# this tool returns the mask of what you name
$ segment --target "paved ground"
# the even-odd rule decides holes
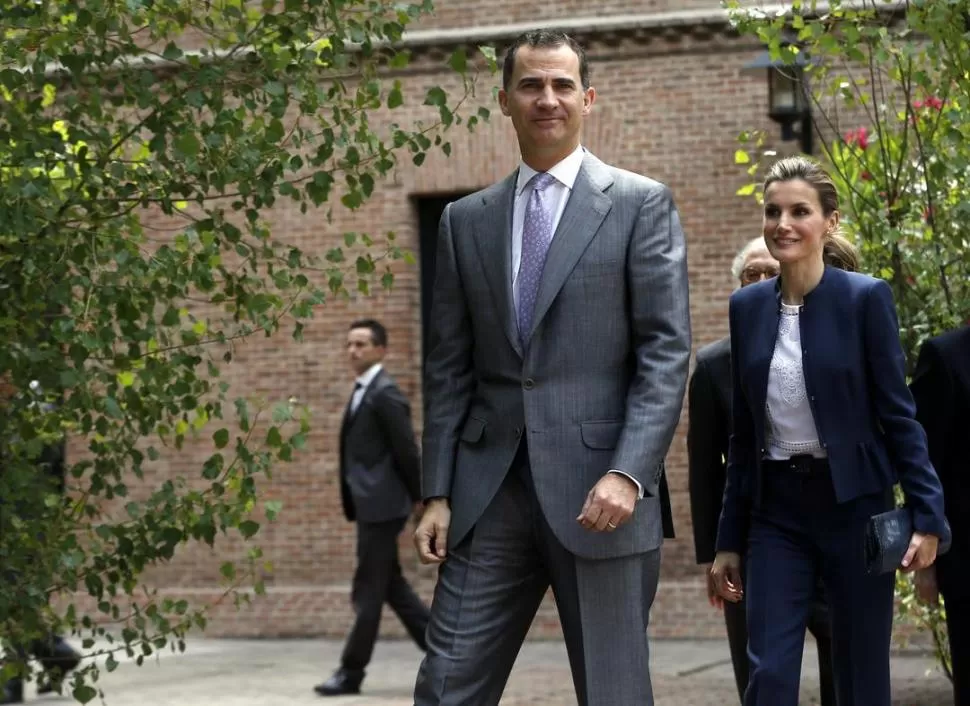
[[[164,653],[139,667],[125,660],[114,673],[104,673],[99,681],[107,706],[291,706],[327,703],[336,706],[411,706],[410,693],[420,655],[409,642],[387,641],[379,644],[361,696],[323,700],[312,692],[311,686],[327,677],[338,660],[341,643],[328,640],[211,640],[192,638],[185,654]],[[710,706],[737,703],[726,643],[719,641],[679,641],[655,641],[651,661],[657,705],[662,706]],[[564,647],[557,642],[532,642],[524,646],[501,704],[509,706],[563,706],[575,703]],[[949,706],[953,703],[948,683],[925,654],[905,654],[893,658],[894,704],[901,706]],[[801,705],[817,704],[817,669],[813,662],[813,644],[806,645]],[[73,703],[69,698],[52,695],[37,697],[30,690],[27,701],[38,706]]]

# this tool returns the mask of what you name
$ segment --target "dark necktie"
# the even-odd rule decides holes
[[[348,403],[348,416],[350,417],[354,415],[359,407],[360,401],[355,404],[355,399],[363,386],[361,382],[357,381],[355,384],[351,397]]]

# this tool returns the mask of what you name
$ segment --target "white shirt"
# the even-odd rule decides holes
[[[533,192],[534,185],[531,181],[538,171],[521,161],[517,179],[512,222],[511,263],[511,275],[512,280],[514,316],[518,310],[519,295],[518,284],[518,276],[521,259],[525,211]],[[580,144],[572,153],[548,170],[548,174],[555,178],[555,182],[546,187],[545,192],[553,213],[552,227],[555,234],[584,159],[585,150]],[[644,488],[638,480],[624,471],[612,469],[611,473],[618,473],[627,477],[637,486],[639,500],[644,497]]]
[[[767,438],[767,458],[773,460],[785,460],[794,455],[807,454],[820,458],[826,457],[826,453],[820,441],[805,384],[800,333],[800,306],[782,304],[778,333],[769,371],[766,400]]]
[[[353,415],[357,410],[367,389],[382,369],[382,363],[377,363],[372,366],[355,380],[355,388],[351,400],[350,410]]]
[[[525,211],[533,192],[534,183],[530,183],[537,171],[522,162],[518,174],[512,220],[511,269],[514,310],[518,311],[519,294],[518,289],[518,273],[520,268]],[[583,146],[579,146],[571,154],[547,171],[556,181],[545,188],[546,200],[552,207],[553,213],[552,228],[555,233],[582,164],[585,153]]]

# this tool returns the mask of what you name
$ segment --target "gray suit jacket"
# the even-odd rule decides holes
[[[389,374],[382,369],[368,387],[355,413],[351,415],[348,406],[342,425],[340,439],[340,470],[342,503],[347,520],[374,523],[403,518],[410,515],[414,502],[420,499],[420,459],[411,422],[409,402]]]
[[[429,352],[426,365],[422,497],[449,497],[452,511],[449,545],[454,547],[473,527],[500,486],[526,433],[532,474],[540,504],[553,533],[571,553],[588,558],[612,558],[656,549],[662,542],[661,509],[657,493],[666,454],[679,419],[689,366],[690,334],[685,242],[669,189],[656,181],[606,165],[587,153],[549,250],[537,299],[530,346],[522,351],[514,312],[511,281],[511,226],[516,173],[495,185],[449,205],[441,217]],[[611,468],[635,476],[647,492],[628,523],[611,533],[593,533],[575,521],[590,489]]]

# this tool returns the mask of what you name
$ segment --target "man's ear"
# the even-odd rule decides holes
[[[509,116],[510,114],[508,107],[508,96],[504,88],[498,91],[498,98],[501,111],[505,116]]]
[[[584,100],[583,115],[588,115],[591,111],[594,101],[595,103],[596,93],[594,87],[589,87],[584,92]]]

